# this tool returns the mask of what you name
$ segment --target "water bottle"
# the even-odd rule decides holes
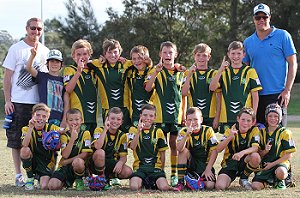
[[[13,113],[6,115],[5,118],[3,125],[4,130],[5,129],[9,129],[11,126],[13,115]]]

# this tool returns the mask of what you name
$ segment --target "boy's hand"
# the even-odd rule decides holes
[[[106,62],[106,58],[102,55],[100,55],[99,59],[98,59],[101,64],[104,64]]]
[[[263,170],[268,170],[272,168],[273,166],[274,165],[270,162],[266,162],[262,165],[264,166]]]
[[[78,61],[77,66],[77,72],[79,72],[81,74],[84,68],[85,62],[84,64],[84,59],[83,61],[82,59]]]
[[[117,162],[113,170],[114,173],[119,174],[121,173],[123,167],[123,163],[119,161],[120,162]]]
[[[230,64],[226,59],[226,56],[224,56],[222,62],[221,66],[220,67],[220,68],[223,72]]]
[[[234,124],[231,128],[230,132],[230,136],[235,137],[236,134],[238,134],[238,130],[236,129],[236,125]]]
[[[244,155],[240,152],[236,153],[232,156],[232,158],[233,160],[240,161],[240,160]]]
[[[104,128],[105,130],[109,130],[110,128],[110,121],[108,121],[108,116],[105,121]]]
[[[192,122],[188,125],[187,126],[187,130],[186,135],[189,135],[193,133],[193,131]]]
[[[160,60],[158,64],[156,65],[156,69],[155,70],[157,74],[161,71],[163,67],[162,58],[160,58]]]
[[[185,72],[186,71],[186,67],[185,67],[182,65],[178,63],[175,63],[174,65],[177,71],[181,72]]]
[[[36,121],[34,117],[34,115],[29,121],[29,127],[32,127],[33,128]]]
[[[143,129],[145,125],[142,121],[140,117],[138,125],[138,133],[140,133]]]
[[[126,64],[125,63],[127,59],[123,57],[119,57],[118,62],[119,60],[122,64]]]
[[[78,133],[74,126],[73,125],[71,132],[71,139],[76,140],[78,137]]]
[[[208,181],[214,181],[215,180],[215,176],[211,170],[205,169],[205,170],[201,176],[202,177],[206,177],[204,178]]]
[[[188,75],[191,76],[192,76],[192,75],[196,70],[197,66],[194,64],[190,67]]]
[[[33,55],[35,57],[37,53],[38,47],[38,43],[36,43],[32,49],[31,47],[31,55]]]
[[[271,150],[272,145],[270,143],[272,142],[269,140],[266,145],[265,147],[265,151],[268,152]]]

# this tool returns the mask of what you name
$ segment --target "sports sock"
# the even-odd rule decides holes
[[[170,159],[171,158],[170,162],[171,160],[171,176],[175,176],[176,175],[177,167],[178,156],[171,155]]]
[[[29,178],[33,178],[34,176],[33,177],[32,162],[32,158],[28,158],[30,159],[21,159],[22,161],[23,167],[25,170],[27,174],[28,179]]]
[[[249,163],[247,163],[245,168],[243,172],[240,177],[242,179],[248,179],[248,178],[252,172],[253,172],[257,170],[257,168],[253,168]]]
[[[187,168],[187,165],[185,164],[179,164],[177,165],[178,175],[178,180],[180,183],[184,183],[184,176],[186,172]]]
[[[95,169],[97,173],[97,175],[101,175],[100,176],[104,174],[104,166],[100,167],[96,167],[95,165]]]

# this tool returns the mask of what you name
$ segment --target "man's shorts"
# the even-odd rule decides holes
[[[256,181],[257,182],[266,183],[270,185],[274,185],[275,180],[276,182],[275,170],[279,167],[283,167],[287,169],[288,172],[288,169],[286,165],[284,164],[279,164],[275,166],[268,170],[263,170],[259,172],[256,173],[252,181],[252,182]]]
[[[178,124],[172,123],[158,123],[157,122],[156,127],[161,128],[165,135],[167,135],[167,133],[171,133],[169,134],[172,135],[177,136],[179,131],[181,128]]]
[[[15,111],[14,112],[12,116],[12,120],[11,127],[8,129],[6,129],[7,143],[7,147],[11,148],[20,149],[21,147],[21,143],[22,127],[27,126],[32,116],[32,110],[33,104],[27,104],[13,103]]]
[[[55,178],[59,180],[63,183],[65,187],[72,187],[73,184],[76,178],[73,168],[71,165],[66,165],[68,166],[63,166],[57,169],[53,174],[51,178]]]
[[[141,168],[138,169],[134,171],[131,178],[134,177],[138,177],[142,179],[142,183],[143,185],[146,189],[153,189],[153,190],[157,189],[157,187],[156,183],[157,179],[162,178],[160,177],[166,178],[165,172],[163,170],[151,167],[145,167]]]
[[[245,168],[247,163],[245,161],[245,157],[247,156],[244,156],[244,157],[239,160],[241,161],[238,161],[231,159],[227,161],[227,166],[222,168],[221,169],[218,174],[218,175],[223,174],[225,174],[229,176],[232,182],[238,177],[242,174]]]

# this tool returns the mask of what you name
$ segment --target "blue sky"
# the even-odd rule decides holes
[[[1,0],[0,23],[0,30],[7,30],[11,36],[12,35],[14,39],[18,39],[26,34],[25,29],[26,22],[29,18],[34,17],[41,17],[41,2],[43,2],[43,19],[51,19],[58,16],[64,17],[68,14],[64,4],[65,0]],[[102,23],[109,18],[108,17],[105,11],[108,7],[112,7],[112,8],[120,13],[124,10],[124,7],[121,0],[90,0],[92,6],[96,15],[98,22]],[[81,0],[75,0],[76,3],[80,5]]]

